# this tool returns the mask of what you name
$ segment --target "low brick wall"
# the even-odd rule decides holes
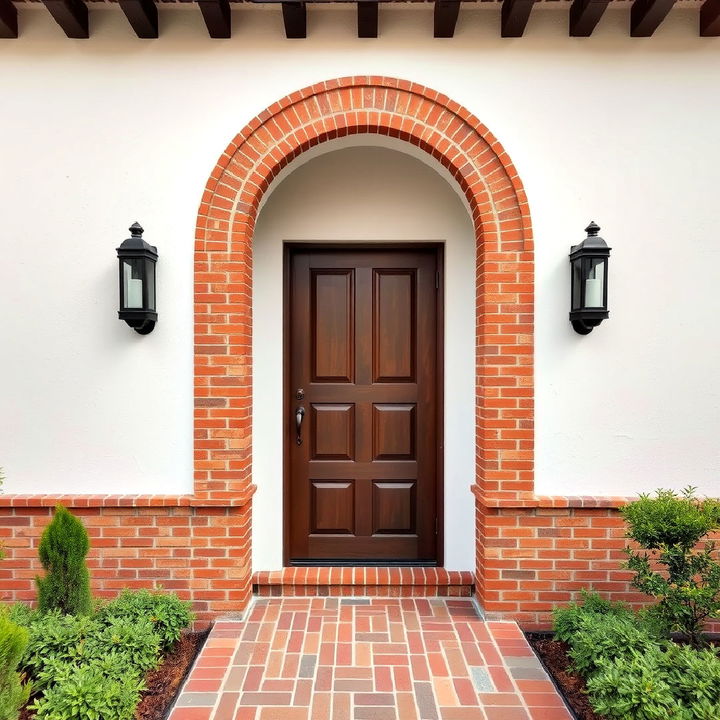
[[[0,541],[4,547],[6,558],[0,561],[0,601],[33,601],[36,596],[34,577],[43,571],[38,559],[38,545],[43,529],[50,521],[55,500],[61,501],[82,520],[90,535],[91,549],[88,558],[93,593],[100,597],[112,597],[123,588],[151,588],[161,586],[192,602],[200,627],[206,626],[220,614],[241,610],[248,605],[251,594],[250,549],[250,501],[238,507],[192,506],[192,499],[124,498],[92,499],[93,507],[87,507],[87,496],[46,499],[0,496]]]

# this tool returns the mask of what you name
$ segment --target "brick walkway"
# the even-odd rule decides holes
[[[183,689],[168,720],[570,720],[569,714],[515,622],[482,622],[469,599],[422,598],[320,598],[259,598],[246,622],[217,622]]]

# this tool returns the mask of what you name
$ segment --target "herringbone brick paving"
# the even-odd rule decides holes
[[[483,622],[469,599],[421,598],[259,598],[245,622],[217,622],[182,691],[168,720],[570,720],[569,713],[517,625],[511,622]]]

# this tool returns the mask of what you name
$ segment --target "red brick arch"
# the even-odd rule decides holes
[[[195,255],[195,496],[214,502],[252,502],[251,363],[252,238],[261,198],[277,174],[296,157],[318,143],[352,134],[380,134],[402,139],[424,150],[445,166],[461,187],[471,207],[477,243],[476,303],[477,317],[477,377],[475,493],[500,503],[533,495],[533,241],[527,200],[519,176],[500,143],[471,113],[442,94],[410,82],[384,77],[353,77],[321,82],[283,98],[258,115],[236,136],[220,158],[206,186],[197,221]],[[249,512],[245,520],[248,554],[250,545]],[[478,549],[483,537],[478,519]]]

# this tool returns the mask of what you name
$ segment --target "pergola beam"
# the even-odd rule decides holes
[[[505,38],[516,37],[521,37],[523,34],[530,16],[535,0],[503,0],[502,6],[501,29],[501,36]]]
[[[197,0],[210,37],[212,38],[225,39],[231,37],[231,16],[229,0]]]
[[[705,37],[715,37],[720,36],[720,0],[706,0],[700,11],[700,36]]]
[[[158,38],[158,14],[157,7],[154,0],[119,0],[119,4],[136,34],[138,38],[149,39],[154,38]]]
[[[0,38],[18,38],[18,30],[17,11],[11,0],[0,0]]]
[[[297,39],[306,38],[307,34],[307,30],[306,7],[305,2],[282,2],[283,19],[285,28],[286,38],[291,39]]]
[[[605,11],[610,1],[611,0],[574,0],[571,6],[569,16],[569,35],[572,37],[589,37],[592,33]]]
[[[59,26],[60,26],[68,38],[77,39],[89,39],[88,8],[82,0],[41,0]]]
[[[459,13],[460,5],[460,0],[436,0],[434,7],[434,38],[451,38],[454,34]]]
[[[357,3],[357,14],[358,38],[378,38],[378,2],[375,0],[359,0]]]
[[[675,0],[635,0],[631,9],[631,31],[630,33],[632,37],[650,37],[669,13],[675,3]]]

